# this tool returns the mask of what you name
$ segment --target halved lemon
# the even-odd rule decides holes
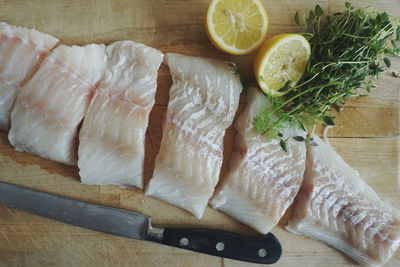
[[[300,79],[307,66],[311,52],[310,46],[307,40],[302,35],[296,34],[280,34],[265,41],[259,50],[254,60],[254,72],[257,80],[262,90],[267,94],[273,96],[281,96],[287,92],[278,91],[287,85],[292,86],[296,85]]]
[[[206,32],[211,42],[219,49],[224,52],[237,55],[247,54],[259,47],[264,40],[266,36],[268,25],[268,18],[265,9],[260,0],[213,0],[209,6],[206,17]]]

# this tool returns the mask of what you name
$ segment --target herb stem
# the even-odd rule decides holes
[[[320,85],[309,88],[298,94],[289,99],[280,106],[271,112],[274,113],[276,112],[286,105],[297,98],[298,98],[303,95],[311,91],[322,87],[326,87],[332,85],[337,85],[341,83],[339,82],[331,82],[333,83],[322,85]]]

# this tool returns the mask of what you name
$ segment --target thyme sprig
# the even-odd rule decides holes
[[[385,54],[398,55],[400,51],[398,43],[400,39],[400,29],[399,20],[392,20],[386,12],[378,13],[369,8],[356,9],[349,3],[345,3],[345,11],[327,15],[318,4],[313,12],[312,10],[303,23],[298,12],[295,16],[295,23],[305,26],[306,31],[303,35],[307,38],[311,46],[311,55],[308,67],[298,85],[294,86],[284,85],[288,93],[280,97],[269,97],[270,103],[262,108],[254,120],[255,127],[258,132],[269,137],[279,136],[286,124],[304,129],[321,123],[325,125],[334,125],[335,111],[340,112],[350,96],[363,96],[369,93],[374,86],[373,82],[383,71],[382,62],[389,68],[392,64]],[[305,141],[311,141],[307,137]],[[281,146],[286,148],[286,144]]]

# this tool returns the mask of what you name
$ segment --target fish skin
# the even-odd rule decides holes
[[[79,135],[78,163],[82,183],[87,184],[105,185],[112,184],[122,187],[134,187],[143,188],[144,141],[150,112],[154,104],[157,85],[157,71],[163,59],[163,53],[150,47],[131,41],[120,41],[107,46],[108,65],[103,78],[99,84],[88,110]]]
[[[171,53],[165,55],[165,62],[169,66],[173,81],[170,91],[170,99],[163,129],[163,135],[159,153],[156,158],[154,172],[145,194],[150,195],[182,208],[193,214],[200,219],[218,181],[223,158],[223,140],[225,132],[232,122],[237,109],[242,88],[239,77],[233,73],[232,66],[225,62],[218,60],[187,56]]]
[[[8,137],[11,144],[18,151],[28,152],[52,160],[69,165],[76,165],[77,159],[78,127],[84,117],[97,84],[103,74],[107,60],[104,45],[91,44],[82,47],[62,45],[54,49],[50,55],[45,59],[36,73],[20,90],[11,114],[11,127]]]
[[[400,242],[400,212],[389,204],[381,200],[377,194],[360,178],[358,173],[345,163],[329,144],[314,136],[314,140],[319,146],[308,145],[306,169],[302,186],[295,201],[291,220],[285,228],[291,232],[300,235],[304,235],[316,240],[322,241],[339,250],[361,264],[368,266],[380,266],[389,260],[399,246]]]
[[[270,139],[256,132],[253,123],[254,118],[262,107],[267,104],[267,98],[258,88],[252,87],[247,90],[247,108],[240,114],[235,123],[235,128],[238,133],[235,139],[235,147],[230,160],[230,168],[227,173],[222,179],[222,185],[216,191],[210,203],[215,208],[264,234],[268,233],[277,224],[287,209],[292,203],[302,183],[305,166],[306,150],[305,143],[296,141],[291,136],[305,136],[306,132],[288,127],[283,130],[283,139],[289,138],[287,142],[288,146],[286,153],[280,145],[280,138]]]
[[[26,81],[36,72],[40,64],[52,48],[58,43],[58,39],[50,35],[31,29],[10,25],[4,22],[0,22],[0,130],[7,132],[10,127],[10,116],[13,105],[15,101],[18,89]]]

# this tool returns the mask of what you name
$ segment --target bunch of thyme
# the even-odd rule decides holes
[[[385,54],[398,55],[400,51],[398,44],[400,37],[400,26],[398,21],[392,21],[386,12],[380,13],[374,12],[369,8],[354,9],[349,2],[345,4],[347,10],[329,15],[325,15],[321,7],[317,5],[314,11],[310,11],[308,18],[302,23],[298,11],[295,16],[295,23],[306,26],[306,33],[303,34],[311,44],[311,55],[308,67],[298,85],[290,87],[288,84],[280,90],[288,92],[282,97],[269,97],[270,102],[268,106],[263,107],[254,119],[255,128],[261,134],[271,137],[282,137],[281,130],[288,125],[301,128],[312,127],[320,123],[327,125],[334,125],[334,111],[341,111],[347,99],[351,96],[367,95],[374,86],[373,82],[383,71],[380,63],[384,62],[388,68],[392,64]],[[309,141],[309,139],[295,137],[297,141]],[[286,150],[285,140],[281,140],[282,148]]]

